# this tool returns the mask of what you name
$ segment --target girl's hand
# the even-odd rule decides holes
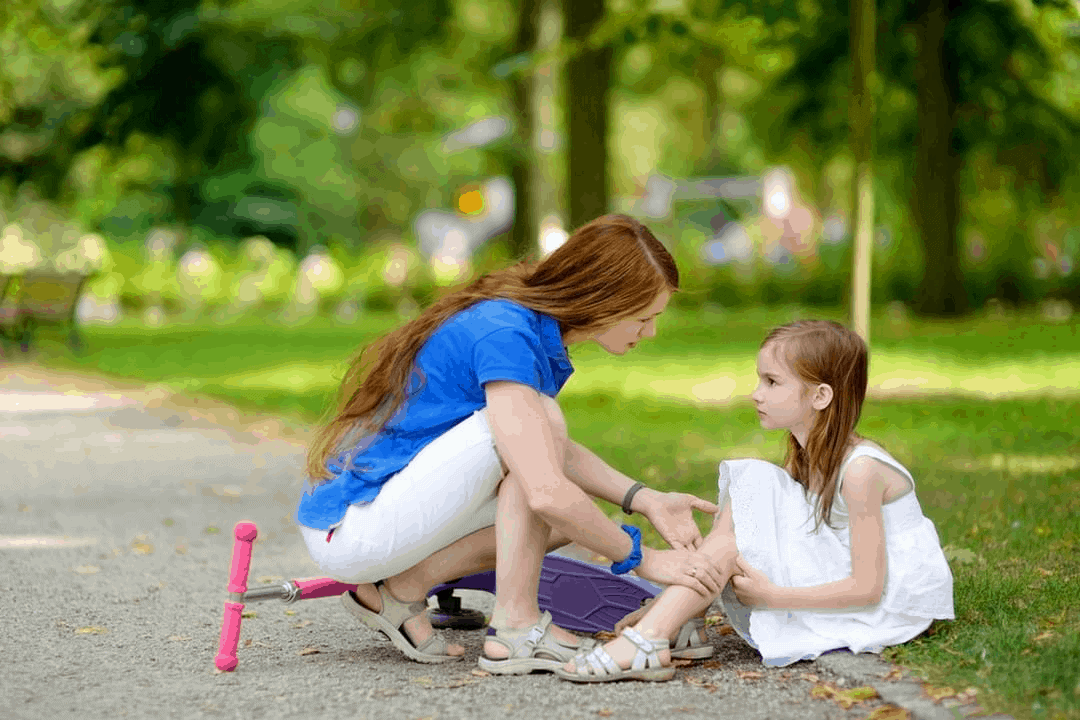
[[[675,550],[692,550],[698,548],[702,540],[702,535],[694,520],[693,511],[697,510],[704,513],[715,514],[718,510],[717,506],[703,499],[690,494],[669,492],[652,494],[644,500],[642,512],[661,536]]]
[[[635,571],[638,575],[652,582],[665,585],[683,585],[693,590],[705,598],[713,598],[723,590],[721,573],[704,558],[692,551],[682,550],[670,550],[664,551],[643,547],[642,562]]]
[[[748,607],[770,607],[775,603],[777,586],[762,572],[748,564],[741,554],[736,557],[736,569],[731,578],[732,587],[738,600]]]

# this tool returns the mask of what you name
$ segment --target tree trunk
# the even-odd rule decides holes
[[[851,26],[850,38],[853,75],[853,82],[850,112],[851,144],[855,162],[855,174],[853,206],[854,232],[854,252],[851,306],[852,323],[856,332],[869,344],[872,240],[874,219],[873,170],[873,123],[874,119],[873,96],[869,83],[875,64],[876,0],[850,0]]]
[[[567,86],[569,125],[568,172],[570,228],[574,229],[607,212],[609,201],[607,166],[608,97],[611,77],[613,52],[611,47],[593,48],[586,47],[568,63]],[[564,4],[567,34],[571,40],[584,41],[604,16],[604,0],[566,0]]]
[[[954,0],[922,0],[919,29],[919,54],[916,72],[918,129],[916,143],[915,189],[912,195],[914,216],[923,242],[925,266],[915,309],[923,315],[958,315],[968,310],[968,300],[964,286],[959,254],[958,229],[960,202],[959,190],[960,150],[957,146],[955,97],[958,83],[955,66],[945,62],[945,33]]]
[[[539,227],[533,190],[533,180],[536,172],[534,143],[535,121],[532,105],[534,84],[532,72],[515,74],[512,81],[513,97],[516,115],[517,150],[513,156],[511,173],[515,196],[515,212],[513,228],[510,235],[510,250],[514,258],[524,258],[537,246]],[[537,46],[541,0],[523,0],[513,54],[518,55],[534,51]]]

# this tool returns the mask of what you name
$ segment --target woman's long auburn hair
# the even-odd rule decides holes
[[[803,487],[808,496],[815,495],[816,529],[823,523],[828,525],[834,499],[839,470],[852,442],[858,439],[855,430],[866,394],[868,378],[868,350],[866,344],[856,333],[836,322],[820,320],[807,320],[790,323],[772,330],[762,343],[761,348],[774,347],[778,358],[797,376],[809,385],[827,384],[833,388],[833,398],[829,405],[819,413],[809,433],[805,449],[789,431],[784,467]]]
[[[634,314],[649,306],[663,290],[678,290],[678,271],[673,257],[646,226],[627,215],[614,214],[602,216],[576,230],[563,245],[538,264],[521,263],[486,275],[434,302],[413,320],[359,350],[353,356],[340,386],[335,406],[315,435],[309,450],[306,469],[311,483],[331,478],[327,463],[347,435],[361,437],[377,434],[406,400],[418,352],[438,327],[455,314],[483,300],[503,298],[557,319],[561,331],[600,329]]]

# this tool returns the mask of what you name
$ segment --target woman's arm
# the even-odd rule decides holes
[[[848,506],[850,519],[851,575],[841,580],[812,587],[790,588],[775,585],[762,573],[739,558],[737,574],[732,581],[736,594],[746,605],[788,609],[840,609],[873,605],[881,600],[886,572],[886,553],[882,514],[882,506],[886,488],[886,474],[896,472],[873,458],[859,458],[853,461],[846,472],[841,492]]]
[[[693,510],[715,515],[718,509],[714,504],[695,496],[683,493],[662,493],[645,486],[632,497],[630,509],[644,515],[670,545],[676,548],[696,548],[703,538],[693,518]],[[620,505],[626,493],[636,483],[633,479],[611,467],[592,451],[576,442],[570,441],[567,453],[565,468],[566,475],[586,493]]]
[[[517,477],[528,499],[530,509],[554,529],[581,545],[608,558],[621,560],[630,554],[633,545],[628,535],[602,512],[581,488],[566,476],[556,448],[557,443],[539,395],[535,390],[523,384],[510,382],[490,382],[485,387],[488,417],[500,456],[510,472]],[[656,582],[685,584],[703,595],[717,591],[694,579],[688,571],[698,563],[691,553],[683,551],[660,551],[642,546],[643,559],[637,574]]]

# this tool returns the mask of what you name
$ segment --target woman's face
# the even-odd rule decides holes
[[[635,346],[641,339],[654,337],[656,333],[656,319],[666,308],[671,296],[671,292],[665,288],[651,304],[631,317],[623,319],[613,324],[592,333],[590,337],[611,354],[622,355]]]

